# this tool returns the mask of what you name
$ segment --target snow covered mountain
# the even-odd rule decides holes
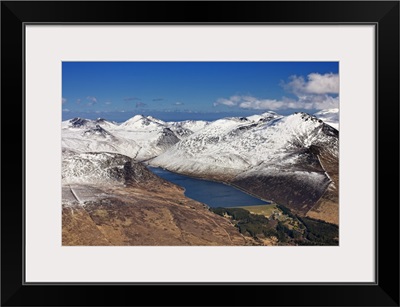
[[[135,115],[135,116],[122,123],[119,127],[120,128],[124,130],[131,131],[137,131],[135,130],[142,131],[150,131],[156,129],[160,127],[164,127],[165,123],[162,122],[151,117],[148,118],[142,115]]]
[[[171,171],[183,174],[228,182],[266,199],[270,199],[287,205],[298,212],[305,212],[309,210],[329,187],[334,184],[319,158],[322,152],[329,156],[331,163],[335,164],[338,160],[338,131],[314,116],[304,113],[298,113],[288,116],[281,116],[273,112],[268,112],[261,115],[238,118],[224,118],[211,123],[204,128],[177,143],[168,150],[150,161],[151,165],[162,167]]]
[[[328,109],[322,110],[316,113],[313,115],[322,120],[327,124],[333,127],[337,130],[339,130],[339,109],[337,108],[333,108],[335,109]]]
[[[165,122],[154,118],[150,116],[146,117],[142,115],[136,115],[112,130],[113,134],[119,137],[135,141],[141,148],[135,158],[141,161],[157,156],[176,143],[181,139],[170,129],[168,127]]]
[[[62,162],[62,184],[101,184],[103,185],[126,184],[137,182],[144,182],[155,177],[155,175],[148,171],[146,167],[130,158],[120,154],[102,152],[104,153],[84,153],[67,156],[65,156]]]
[[[92,128],[98,125],[105,129],[112,129],[116,127],[118,125],[114,122],[108,121],[102,118],[99,118],[95,120],[91,120],[77,117],[70,120],[63,121],[62,124],[62,129],[73,128],[87,129]]]
[[[79,118],[75,118],[70,120],[62,122],[62,148],[78,153],[93,152],[105,152],[120,153],[132,157],[136,156],[140,150],[140,146],[135,141],[121,137],[116,136],[105,128],[112,129],[119,127],[115,124],[104,120],[93,120],[95,121]]]
[[[179,139],[184,139],[207,126],[209,123],[208,121],[204,121],[200,120],[197,121],[193,120],[185,120],[187,121],[169,122],[165,123],[166,126],[176,134]]]
[[[179,141],[180,139],[163,121],[150,117],[145,117],[141,115],[137,115],[119,125],[102,119],[92,120],[77,118],[62,122],[62,147],[70,149],[81,153],[90,152],[104,152],[119,153],[136,159],[140,161],[155,157]]]
[[[321,136],[327,137],[321,131],[324,126],[323,122],[305,113],[300,113],[285,117],[269,112],[253,118],[226,118],[218,120],[176,144],[163,154],[150,161],[152,165],[166,168],[172,171],[199,176],[203,173],[217,178],[224,177],[230,179],[246,170],[264,163],[271,165],[293,165],[298,157],[292,154],[302,148],[306,148],[315,143],[321,142]]]
[[[190,131],[195,132],[196,132],[204,128],[208,125],[210,124],[210,122],[201,120],[185,120],[187,121],[169,122],[167,123],[170,128],[175,127],[179,127],[190,130]]]
[[[150,116],[136,115],[120,125],[103,119],[92,120],[77,118],[62,122],[63,174],[63,181],[68,183],[107,181],[123,182],[127,171],[125,167],[129,161],[147,161],[153,166],[161,167],[171,171],[196,177],[221,181],[231,184],[262,198],[272,200],[288,207],[301,214],[313,211],[314,217],[319,218],[324,210],[334,216],[332,208],[338,201],[338,140],[339,132],[333,127],[338,115],[337,110],[319,111],[316,116],[301,112],[286,116],[271,112],[245,117],[235,117],[223,118],[212,122],[200,121],[165,122]],[[329,125],[322,118],[328,118]]]

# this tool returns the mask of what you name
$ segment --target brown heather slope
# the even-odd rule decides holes
[[[317,219],[325,221],[339,226],[339,190],[338,192],[339,184],[339,168],[338,159],[327,150],[320,150],[318,156],[321,164],[324,169],[329,176],[332,181],[324,193],[321,197],[311,209],[307,212],[306,216]]]
[[[218,215],[210,211],[207,206],[184,196],[184,189],[157,176],[148,170],[143,164],[139,163],[124,155],[103,152],[75,154],[64,157],[62,177],[63,182],[62,191],[62,245],[149,245],[153,246],[204,245],[248,245],[253,243],[252,239],[243,237],[229,219]]]
[[[228,219],[215,214],[201,203],[185,197],[181,188],[161,179],[153,180],[146,184],[133,184],[127,187],[121,186],[95,186],[96,191],[102,190],[104,196],[94,200],[87,200],[83,206],[78,203],[63,204],[62,213],[62,245],[128,245],[132,246],[141,245],[163,246],[200,245],[251,245],[251,239],[245,239]]]
[[[271,200],[290,209],[294,213],[300,216],[307,216],[319,220],[337,225],[339,224],[339,198],[338,194],[339,180],[339,176],[338,171],[339,167],[338,158],[328,150],[318,146],[312,146],[302,151],[303,162],[297,166],[299,170],[323,174],[327,174],[324,179],[317,184],[313,183],[315,182],[304,180],[308,178],[299,176],[291,169],[287,170],[283,169],[278,173],[273,173],[269,174],[265,172],[260,175],[251,176],[233,180],[234,184],[244,190],[265,199]]]

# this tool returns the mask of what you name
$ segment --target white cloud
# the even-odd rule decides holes
[[[182,102],[178,102],[180,101],[176,102],[175,101],[174,105],[179,106],[184,105],[184,103]]]
[[[324,74],[322,75],[318,73],[312,73],[307,76],[307,81],[301,76],[290,76],[290,82],[283,84],[284,88],[289,91],[295,94],[301,95],[302,94],[318,94],[316,95],[325,94],[339,94],[339,75],[331,73]]]
[[[260,99],[256,97],[250,96],[235,96],[235,99],[230,98],[226,99],[224,98],[218,99],[214,106],[221,105],[221,104],[232,107],[234,106],[245,109],[268,110],[293,109],[315,109],[320,110],[330,108],[337,108],[339,104],[339,97],[334,97],[327,95],[305,95],[298,97],[296,101],[296,99],[282,98],[281,100],[271,99]]]
[[[230,107],[237,107],[247,109],[268,110],[291,109],[315,109],[320,110],[330,108],[337,108],[339,105],[339,78],[338,74],[333,74],[331,73],[322,75],[317,73],[308,74],[306,81],[303,76],[291,76],[289,83],[282,83],[284,89],[294,94],[297,98],[291,98],[283,97],[279,99],[260,98],[248,95],[235,95],[228,98],[219,98],[214,102],[214,106],[223,105]]]
[[[221,105],[232,106],[236,106],[237,104],[237,102],[236,102],[231,99],[219,98],[215,103],[214,101],[214,106]]]
[[[62,98],[62,104],[66,103],[67,101],[67,99],[63,97]]]
[[[106,101],[105,104],[108,105],[112,104],[112,102],[108,101]]]
[[[255,97],[247,95],[245,96],[235,95],[227,99],[223,98],[218,99],[214,104],[214,106],[220,105],[224,105],[232,107],[235,106],[242,108],[249,109],[265,109],[276,110],[280,108],[284,105],[284,102],[275,100],[267,99],[259,99]]]
[[[70,110],[68,109],[62,109],[63,112],[70,112]]]
[[[338,108],[339,106],[339,96],[334,97],[329,95],[323,94],[325,95],[310,95],[299,97],[299,98],[294,104],[292,108],[314,109],[320,110],[325,109],[334,108]]]
[[[255,97],[251,96],[240,96],[236,95],[231,97],[227,99],[223,98],[218,99],[214,104],[214,106],[221,105],[231,106],[229,107],[235,106],[246,109],[262,109],[277,110],[286,106],[285,102],[272,99],[259,99]]]
[[[241,108],[252,109],[262,109],[277,110],[283,107],[285,102],[281,101],[266,99],[260,99],[262,100],[257,99],[249,100],[247,99],[239,104],[240,109]]]

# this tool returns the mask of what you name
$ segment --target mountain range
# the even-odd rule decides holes
[[[272,112],[268,112],[261,115],[247,118],[224,118],[211,123],[206,127],[182,140],[157,157],[149,161],[151,165],[161,167],[174,172],[191,176],[220,181],[231,184],[259,197],[282,204],[299,214],[305,215],[310,211],[318,209],[319,213],[316,217],[336,224],[337,210],[331,213],[332,207],[338,207],[333,202],[329,202],[329,214],[327,214],[326,201],[324,206],[316,206],[323,200],[323,196],[330,191],[337,196],[338,178],[338,130],[327,124],[317,117],[304,113],[297,113],[287,116],[282,116]]]
[[[154,179],[146,168],[138,165],[144,163],[178,173],[200,178],[224,182],[264,199],[273,201],[289,208],[295,213],[338,224],[338,189],[339,185],[338,164],[339,150],[338,109],[322,110],[312,115],[301,112],[285,116],[270,112],[252,116],[223,118],[215,121],[194,121],[166,122],[150,116],[137,115],[120,124],[102,119],[92,120],[76,118],[62,122],[62,144],[63,156],[62,179],[64,185],[79,184],[106,184],[127,185],[129,182]],[[138,172],[143,175],[137,177]]]

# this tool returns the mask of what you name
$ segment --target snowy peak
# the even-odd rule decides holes
[[[118,126],[115,122],[111,122],[106,120],[102,118],[97,118],[94,122],[95,124],[100,126],[101,127],[105,129],[113,129],[117,127]]]
[[[86,152],[104,152],[119,153],[141,161],[157,156],[176,143],[181,139],[172,130],[167,127],[166,123],[151,116],[136,115],[120,125],[114,123],[101,118],[95,120],[91,120],[76,118],[62,123],[62,143],[63,147],[83,153]],[[182,131],[183,134],[187,132]]]
[[[161,125],[165,126],[167,123],[163,121],[152,116],[147,116],[146,118],[150,121],[158,123]]]
[[[265,121],[264,122],[273,120],[274,119],[281,118],[282,116],[278,114],[277,113],[272,111],[267,111],[269,112],[266,112],[262,114],[261,115],[262,118],[261,121]]]
[[[95,119],[97,120],[91,120],[77,117],[72,119],[65,121],[62,122],[62,128],[65,129],[69,128],[78,129],[89,129],[94,128],[97,126],[99,126],[106,129],[111,129],[118,126],[114,123],[101,118]]]
[[[86,130],[82,133],[82,136],[87,136],[85,137],[92,136],[100,137],[105,138],[112,137],[112,136],[108,131],[104,129],[98,124],[96,124],[95,127],[90,128]]]
[[[261,116],[266,117],[272,116],[275,117],[280,116],[279,114],[273,111],[268,111],[262,114],[261,115]]]
[[[135,115],[135,116],[129,119],[123,123],[119,126],[122,129],[129,129],[133,130],[138,129],[146,129],[144,130],[153,129],[157,129],[163,126],[163,122],[158,120],[154,120],[154,118],[150,117],[145,117],[142,115]]]
[[[142,115],[138,115],[140,114],[136,115],[126,121],[127,123],[131,122],[132,123],[145,119],[146,118]]]
[[[278,122],[282,123],[282,127],[287,131],[292,131],[294,134],[299,133],[304,134],[308,134],[315,129],[322,126],[323,121],[307,113],[301,112],[297,112],[282,119]]]
[[[337,139],[338,135],[332,132],[323,121],[307,113],[301,112],[297,112],[291,115],[275,119],[265,123],[254,129],[254,134],[259,136],[270,143],[264,147],[274,151],[280,148],[289,149],[301,148],[308,147],[316,143],[327,142],[327,138],[331,137]],[[331,141],[335,143],[338,140]]]
[[[113,123],[101,118],[90,120],[78,118],[63,122],[63,147],[80,152],[100,152],[104,151],[120,153],[141,161],[154,158],[155,164],[177,171],[188,167],[189,163],[210,164],[212,172],[219,173],[224,172],[228,166],[233,174],[266,161],[274,163],[288,164],[292,159],[291,151],[301,150],[314,145],[323,146],[327,143],[334,153],[338,145],[338,131],[325,123],[322,119],[304,112],[297,112],[286,117],[271,111],[262,114],[243,117],[228,117],[211,122],[205,121],[189,120],[177,122],[165,122],[151,116],[136,115],[119,125]],[[334,114],[336,110],[328,110],[317,114]],[[217,161],[218,165],[212,167]]]
[[[258,127],[263,127],[267,124],[271,124],[273,120],[279,119],[282,117],[278,115],[273,115],[267,114],[266,116],[262,115],[257,115],[250,117],[229,117],[220,119],[212,122],[199,132],[199,136],[204,135],[207,139],[210,135],[213,139],[218,136],[222,137],[225,140],[231,137],[238,137],[246,131],[254,129]]]
[[[301,119],[305,121],[308,121],[309,120],[313,122],[319,122],[319,123],[323,122],[314,116],[304,112],[295,112],[293,115],[293,116],[296,115],[300,116]]]
[[[246,119],[255,123],[259,123],[266,122],[270,121],[274,119],[281,118],[282,116],[273,111],[269,111],[259,115],[258,114],[245,117],[245,119]],[[242,117],[241,119],[243,119]]]
[[[78,183],[83,184],[100,184],[104,185],[121,184],[125,185],[130,184],[144,182],[156,176],[149,172],[146,167],[130,158],[120,154],[114,153],[102,152],[100,153],[83,153],[64,157],[62,164],[62,180],[63,184],[74,184]]]
[[[205,128],[208,124],[209,126],[210,122],[201,120],[185,120],[187,121],[169,122],[168,121],[167,125],[174,130],[175,129],[181,128],[187,131],[190,131],[194,133]]]
[[[77,117],[78,118],[74,118],[70,120],[69,121],[70,125],[68,125],[72,128],[80,128],[85,127],[85,128],[92,125],[92,121],[85,119]]]
[[[162,154],[151,161],[152,164],[166,168],[172,171],[181,172],[194,175],[206,172],[216,177],[236,175],[261,163],[265,163],[274,167],[289,166],[296,162],[301,151],[313,145],[332,147],[332,153],[337,149],[337,135],[321,120],[306,113],[297,113],[287,116],[268,113],[248,120],[244,118],[225,118],[213,122],[203,129],[181,141]]]
[[[133,140],[127,139],[123,137],[116,136],[114,132],[118,125],[101,118],[93,120],[78,118],[73,119],[62,122],[62,142],[63,152],[72,151],[77,153],[94,152],[107,152],[124,154],[130,157],[135,157],[140,149],[140,146]]]

